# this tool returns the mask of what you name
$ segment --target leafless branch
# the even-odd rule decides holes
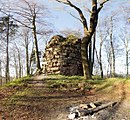
[[[78,20],[82,23],[83,23],[81,19],[72,14],[73,13],[68,12],[70,15]]]
[[[14,18],[15,17],[10,16],[11,18],[12,19],[19,23],[25,27],[32,29],[32,27],[30,27],[22,22]],[[8,16],[8,14],[2,10],[0,10],[0,12],[2,12],[4,14]]]
[[[91,10],[88,8],[84,6],[84,7],[87,11],[87,12],[91,13]]]
[[[69,3],[67,2],[62,1],[58,0],[56,0],[57,2],[69,5]]]
[[[68,5],[73,8],[77,10],[77,12],[78,12],[83,24],[87,29],[88,30],[87,22],[85,16],[84,18],[84,14],[83,14],[81,9],[76,6],[68,0],[66,0],[66,2],[58,0],[56,0],[57,2],[62,3]]]
[[[100,4],[100,5],[98,9],[97,8],[98,13],[99,13],[101,9],[102,9],[104,4],[110,0],[105,0],[101,3]]]

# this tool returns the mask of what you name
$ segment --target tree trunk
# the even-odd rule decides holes
[[[19,78],[21,78],[21,58],[19,48],[18,51],[18,57],[19,69]]]
[[[1,59],[0,62],[0,86],[2,86],[2,68]]]
[[[0,59],[0,77],[2,77],[2,63]]]
[[[5,75],[6,79],[6,83],[10,80],[9,75],[9,18],[8,16],[7,25],[7,31],[6,38],[7,36],[6,43],[6,72],[5,70],[6,74],[5,72],[6,77]]]
[[[115,77],[115,55],[113,41],[113,29],[112,16],[111,19],[111,25],[110,38],[111,52],[112,56],[111,54],[111,73],[112,77]]]
[[[38,48],[37,37],[36,33],[37,35],[36,31],[36,27],[35,23],[36,15],[34,15],[33,18],[32,27],[33,25],[33,32],[34,40],[35,50],[36,62],[37,70],[41,70],[39,57],[38,54]]]
[[[103,74],[102,61],[102,49],[103,41],[101,40],[99,52],[99,58],[100,64],[99,62],[100,67],[101,77],[103,80]],[[102,38],[101,37],[101,39],[102,39]]]
[[[97,59],[100,69],[101,78],[103,79],[103,74],[102,61],[101,56],[102,58],[101,50],[102,46],[100,42],[99,56],[98,58],[98,56],[97,49],[96,51],[96,55]]]
[[[93,48],[92,55],[91,68],[91,75],[93,75],[93,68],[95,55],[95,49],[96,37],[96,30],[93,36]]]
[[[28,47],[28,43],[29,42],[25,43],[26,45],[26,49],[25,47],[26,51],[26,70],[28,76],[30,74],[29,61],[29,56]]]
[[[100,62],[100,66],[101,78],[103,79],[104,74],[103,73],[102,62]]]
[[[15,53],[13,53],[14,61],[15,73],[16,74],[15,77],[17,80],[18,76],[18,67],[16,58]]]
[[[128,77],[129,73],[129,68],[128,70],[129,66],[128,60],[129,58],[129,52],[126,48],[126,77]]]
[[[88,56],[89,62],[89,63],[90,69],[89,67],[90,71],[90,72],[92,76],[92,43],[93,45],[92,40],[89,44],[88,48],[85,49],[88,49],[89,57]]]
[[[88,55],[88,46],[89,46],[87,42],[86,41],[88,40],[85,40],[90,38],[84,37],[83,37],[81,45],[81,54],[82,62],[84,77],[86,79],[91,79],[91,75],[89,62]]]

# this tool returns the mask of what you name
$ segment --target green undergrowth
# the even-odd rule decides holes
[[[71,76],[57,75],[49,75],[44,79],[47,80],[79,80],[83,79],[83,76]]]
[[[95,77],[91,80],[86,80],[82,77],[84,76],[71,76],[55,75],[50,75],[45,79],[48,84],[50,88],[68,88],[72,87],[71,88],[75,87],[79,88],[77,87],[84,87],[84,89],[88,90],[95,89],[95,91],[111,91],[113,88],[113,86],[117,85],[124,82],[125,80],[125,82],[129,80],[130,79],[120,78],[109,78],[101,79],[101,78],[97,76]]]
[[[130,80],[121,78],[107,78],[102,80],[97,78],[92,80],[86,80],[82,77],[84,76],[72,76],[54,75],[49,75],[44,79],[43,79],[48,88],[46,89],[39,88],[39,89],[34,88],[30,86],[31,87],[21,87],[24,89],[20,89],[14,94],[12,96],[9,100],[6,101],[6,104],[15,104],[21,99],[25,99],[29,97],[35,97],[35,98],[39,97],[39,101],[40,99],[39,95],[40,96],[45,96],[45,93],[49,92],[44,90],[48,90],[49,87],[49,90],[65,90],[69,92],[68,90],[78,90],[83,87],[86,90],[96,90],[94,91],[103,93],[112,92],[114,90],[114,86],[117,86],[121,84],[129,84],[128,88],[130,88]],[[17,86],[22,86],[28,83],[25,81],[31,80],[31,77],[29,76],[27,76],[22,78],[14,80],[11,82],[5,85],[4,86],[4,87]],[[75,88],[77,89],[74,89]]]
[[[5,100],[1,103],[5,106],[11,105],[11,106],[16,104],[17,101],[21,99],[22,96],[23,98],[24,94],[28,88],[27,89],[27,85],[26,81],[31,80],[31,76],[26,76],[21,78],[15,79],[1,87],[1,89],[7,89],[7,93],[9,89],[10,90],[12,91],[12,95],[11,93],[6,99],[5,97]]]
[[[123,78],[108,78],[103,81],[105,82],[101,82],[103,83],[97,85],[96,88],[97,93],[98,92],[102,91],[103,92],[109,92],[113,90],[114,86],[117,86],[122,84],[126,84],[127,80]]]
[[[25,84],[25,80],[26,81],[31,79],[31,76],[26,76],[21,78],[20,78],[12,80],[12,81],[8,83],[3,86],[2,85],[2,89],[4,87],[10,87],[17,86],[21,86]]]
[[[58,89],[56,88],[60,89],[64,89],[65,88],[67,90],[75,88],[80,89],[81,87],[85,89],[89,89],[88,90],[92,89],[94,84],[100,84],[100,83],[104,81],[102,80],[96,80],[98,79],[94,80],[86,80],[82,77],[84,76],[71,76],[55,75],[49,75],[49,76],[45,78],[45,80],[48,84],[48,87],[51,88]]]

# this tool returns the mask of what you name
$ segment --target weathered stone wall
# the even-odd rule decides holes
[[[45,51],[44,58],[44,62],[48,63],[47,64],[45,70],[49,74],[56,74],[69,75],[67,76],[74,75],[82,75],[83,73],[81,61],[81,55],[80,51],[81,45],[81,40],[72,35],[71,35],[66,38],[62,38],[64,37],[58,35],[53,37],[52,37],[51,41],[48,44]]]

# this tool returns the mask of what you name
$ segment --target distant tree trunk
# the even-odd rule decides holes
[[[101,51],[102,46],[100,42],[99,56],[98,58],[98,56],[97,49],[96,51],[96,55],[97,59],[100,69],[101,78],[103,79],[103,74],[102,61],[102,51],[101,53],[102,49]]]
[[[92,40],[89,44],[88,49],[89,56],[88,56],[90,68],[89,67],[91,76],[92,74]],[[87,48],[86,47],[86,49],[87,49]]]
[[[6,72],[5,70],[6,83],[9,81],[10,81],[9,68],[9,22],[10,20],[8,16],[7,18],[7,22],[6,20],[7,24],[7,29],[6,38],[7,36],[6,41]]]
[[[111,18],[111,26],[110,35],[110,39],[111,53],[111,76],[114,77],[115,77],[115,54],[113,42],[113,25],[112,16]]]
[[[124,44],[125,52],[125,56],[126,60],[125,63],[126,61],[125,65],[126,69],[125,67],[126,74],[126,77],[130,76],[129,75],[129,51],[130,53],[129,44],[129,36],[127,36],[128,34],[126,30],[126,26],[125,25],[124,36],[122,32],[121,34],[121,39]],[[123,36],[122,37],[122,35],[123,35]]]
[[[129,73],[129,65],[128,61],[129,57],[129,51],[126,50],[126,77],[128,77]]]
[[[103,37],[100,29],[100,43],[99,54],[99,58],[96,50],[96,54],[97,58],[100,68],[100,72],[102,80],[104,75],[103,74],[102,60],[102,50],[103,42],[105,38],[103,40]]]
[[[38,54],[38,47],[37,38],[36,27],[35,23],[36,25],[35,21],[36,17],[36,14],[34,14],[32,23],[33,29],[34,42],[35,48],[35,53],[36,61],[37,69],[40,70],[41,69],[40,64],[40,62]],[[35,13],[35,12],[34,11],[34,13]]]
[[[0,59],[0,76],[2,76],[2,63]]]
[[[99,63],[100,67],[101,77],[103,80],[103,73],[102,60],[102,49],[103,41],[101,41],[100,45],[99,56],[99,60],[100,62]]]
[[[21,58],[19,48],[18,51],[18,58],[19,70],[19,78],[21,78],[22,71],[21,68],[22,70],[21,65]]]
[[[22,73],[22,69],[21,58],[20,50],[15,42],[15,46],[17,51],[18,62],[18,66],[19,70],[18,71],[18,78],[21,78]]]
[[[24,41],[26,41],[25,45],[26,57],[26,67],[27,75],[31,74],[30,73],[29,61],[29,57],[28,44],[28,38],[24,38],[27,39]]]
[[[22,64],[21,65],[21,77],[25,76],[24,75],[24,68]]]
[[[17,58],[15,54],[16,53],[13,53],[14,61],[15,73],[16,74],[15,77],[17,80],[18,76],[18,70],[17,59],[15,58]]]
[[[2,87],[2,64],[0,59],[0,84]]]
[[[124,43],[125,48],[126,60],[126,77],[128,77],[129,73],[129,50],[130,52],[129,47],[128,39],[125,35],[125,41],[123,41]]]

